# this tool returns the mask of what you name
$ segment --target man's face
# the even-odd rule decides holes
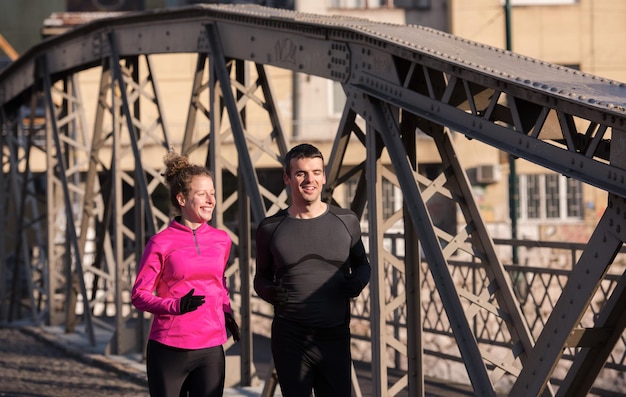
[[[291,191],[293,203],[298,204],[307,205],[321,200],[321,195],[323,186],[326,182],[323,160],[320,158],[303,158],[299,159],[292,159],[290,162],[290,175],[284,174],[284,181]]]

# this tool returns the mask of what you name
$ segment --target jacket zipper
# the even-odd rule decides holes
[[[194,229],[193,231],[194,243],[196,247],[197,254],[200,255],[200,251],[197,239],[196,230]]]

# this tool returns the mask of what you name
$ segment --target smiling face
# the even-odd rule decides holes
[[[181,192],[176,196],[180,207],[181,214],[184,224],[194,229],[200,225],[211,220],[216,201],[215,196],[215,191],[213,179],[207,175],[198,175],[193,177],[189,186],[189,193],[184,197]]]
[[[326,182],[323,160],[318,157],[310,158],[306,158],[290,159],[289,174],[284,174],[283,178],[285,183],[291,190],[293,205],[300,208],[314,204],[321,201],[321,197],[323,186]]]

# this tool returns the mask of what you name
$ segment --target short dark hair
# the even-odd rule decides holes
[[[320,150],[316,147],[312,145],[307,143],[303,143],[293,147],[286,155],[285,158],[284,170],[287,175],[291,174],[290,173],[290,163],[292,159],[313,158],[320,158],[324,163],[324,157]]]

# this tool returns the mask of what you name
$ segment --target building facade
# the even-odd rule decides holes
[[[329,0],[325,1],[276,0],[255,2],[262,5],[293,9],[300,12],[362,18],[388,23],[421,25],[444,31],[463,38],[501,48],[510,47],[512,51],[528,57],[620,81],[626,81],[626,53],[613,48],[626,36],[626,3],[607,0],[508,0],[486,0]],[[583,242],[587,240],[606,204],[606,195],[596,189],[521,160],[512,161],[508,155],[479,142],[468,140],[458,134],[455,143],[475,192],[476,198],[494,238],[516,237],[520,239]],[[307,141],[318,145],[327,156],[330,152],[345,99],[340,83],[280,69],[269,68],[285,132],[292,144]],[[216,1],[172,0],[30,1],[6,1],[7,11],[0,16],[1,33],[22,53],[39,40],[49,14],[67,12],[115,12],[185,6]],[[168,94],[162,106],[174,145],[180,144],[190,93],[185,82],[191,81],[195,66],[195,56],[154,55],[152,61],[153,73],[168,76],[163,88]],[[418,158],[422,173],[437,165],[431,140],[425,139],[418,142]],[[402,204],[401,189],[391,185],[386,188],[385,208],[389,211],[397,210]],[[258,115],[252,109],[247,113],[249,129],[262,128],[264,111],[260,109]],[[95,71],[81,76],[81,84],[86,87],[97,87],[99,74]],[[90,118],[96,110],[95,99],[86,95],[85,112]],[[347,159],[355,164],[364,160],[365,152],[348,152]],[[441,202],[442,222],[454,224],[454,219]],[[352,193],[349,184],[342,194],[344,205],[349,205]],[[280,170],[268,170],[266,178],[273,178]],[[200,122],[197,130],[205,130],[209,126]],[[519,209],[513,213],[509,210],[511,204]],[[255,3],[251,1],[231,1],[231,3]],[[510,178],[513,163],[515,179]]]

